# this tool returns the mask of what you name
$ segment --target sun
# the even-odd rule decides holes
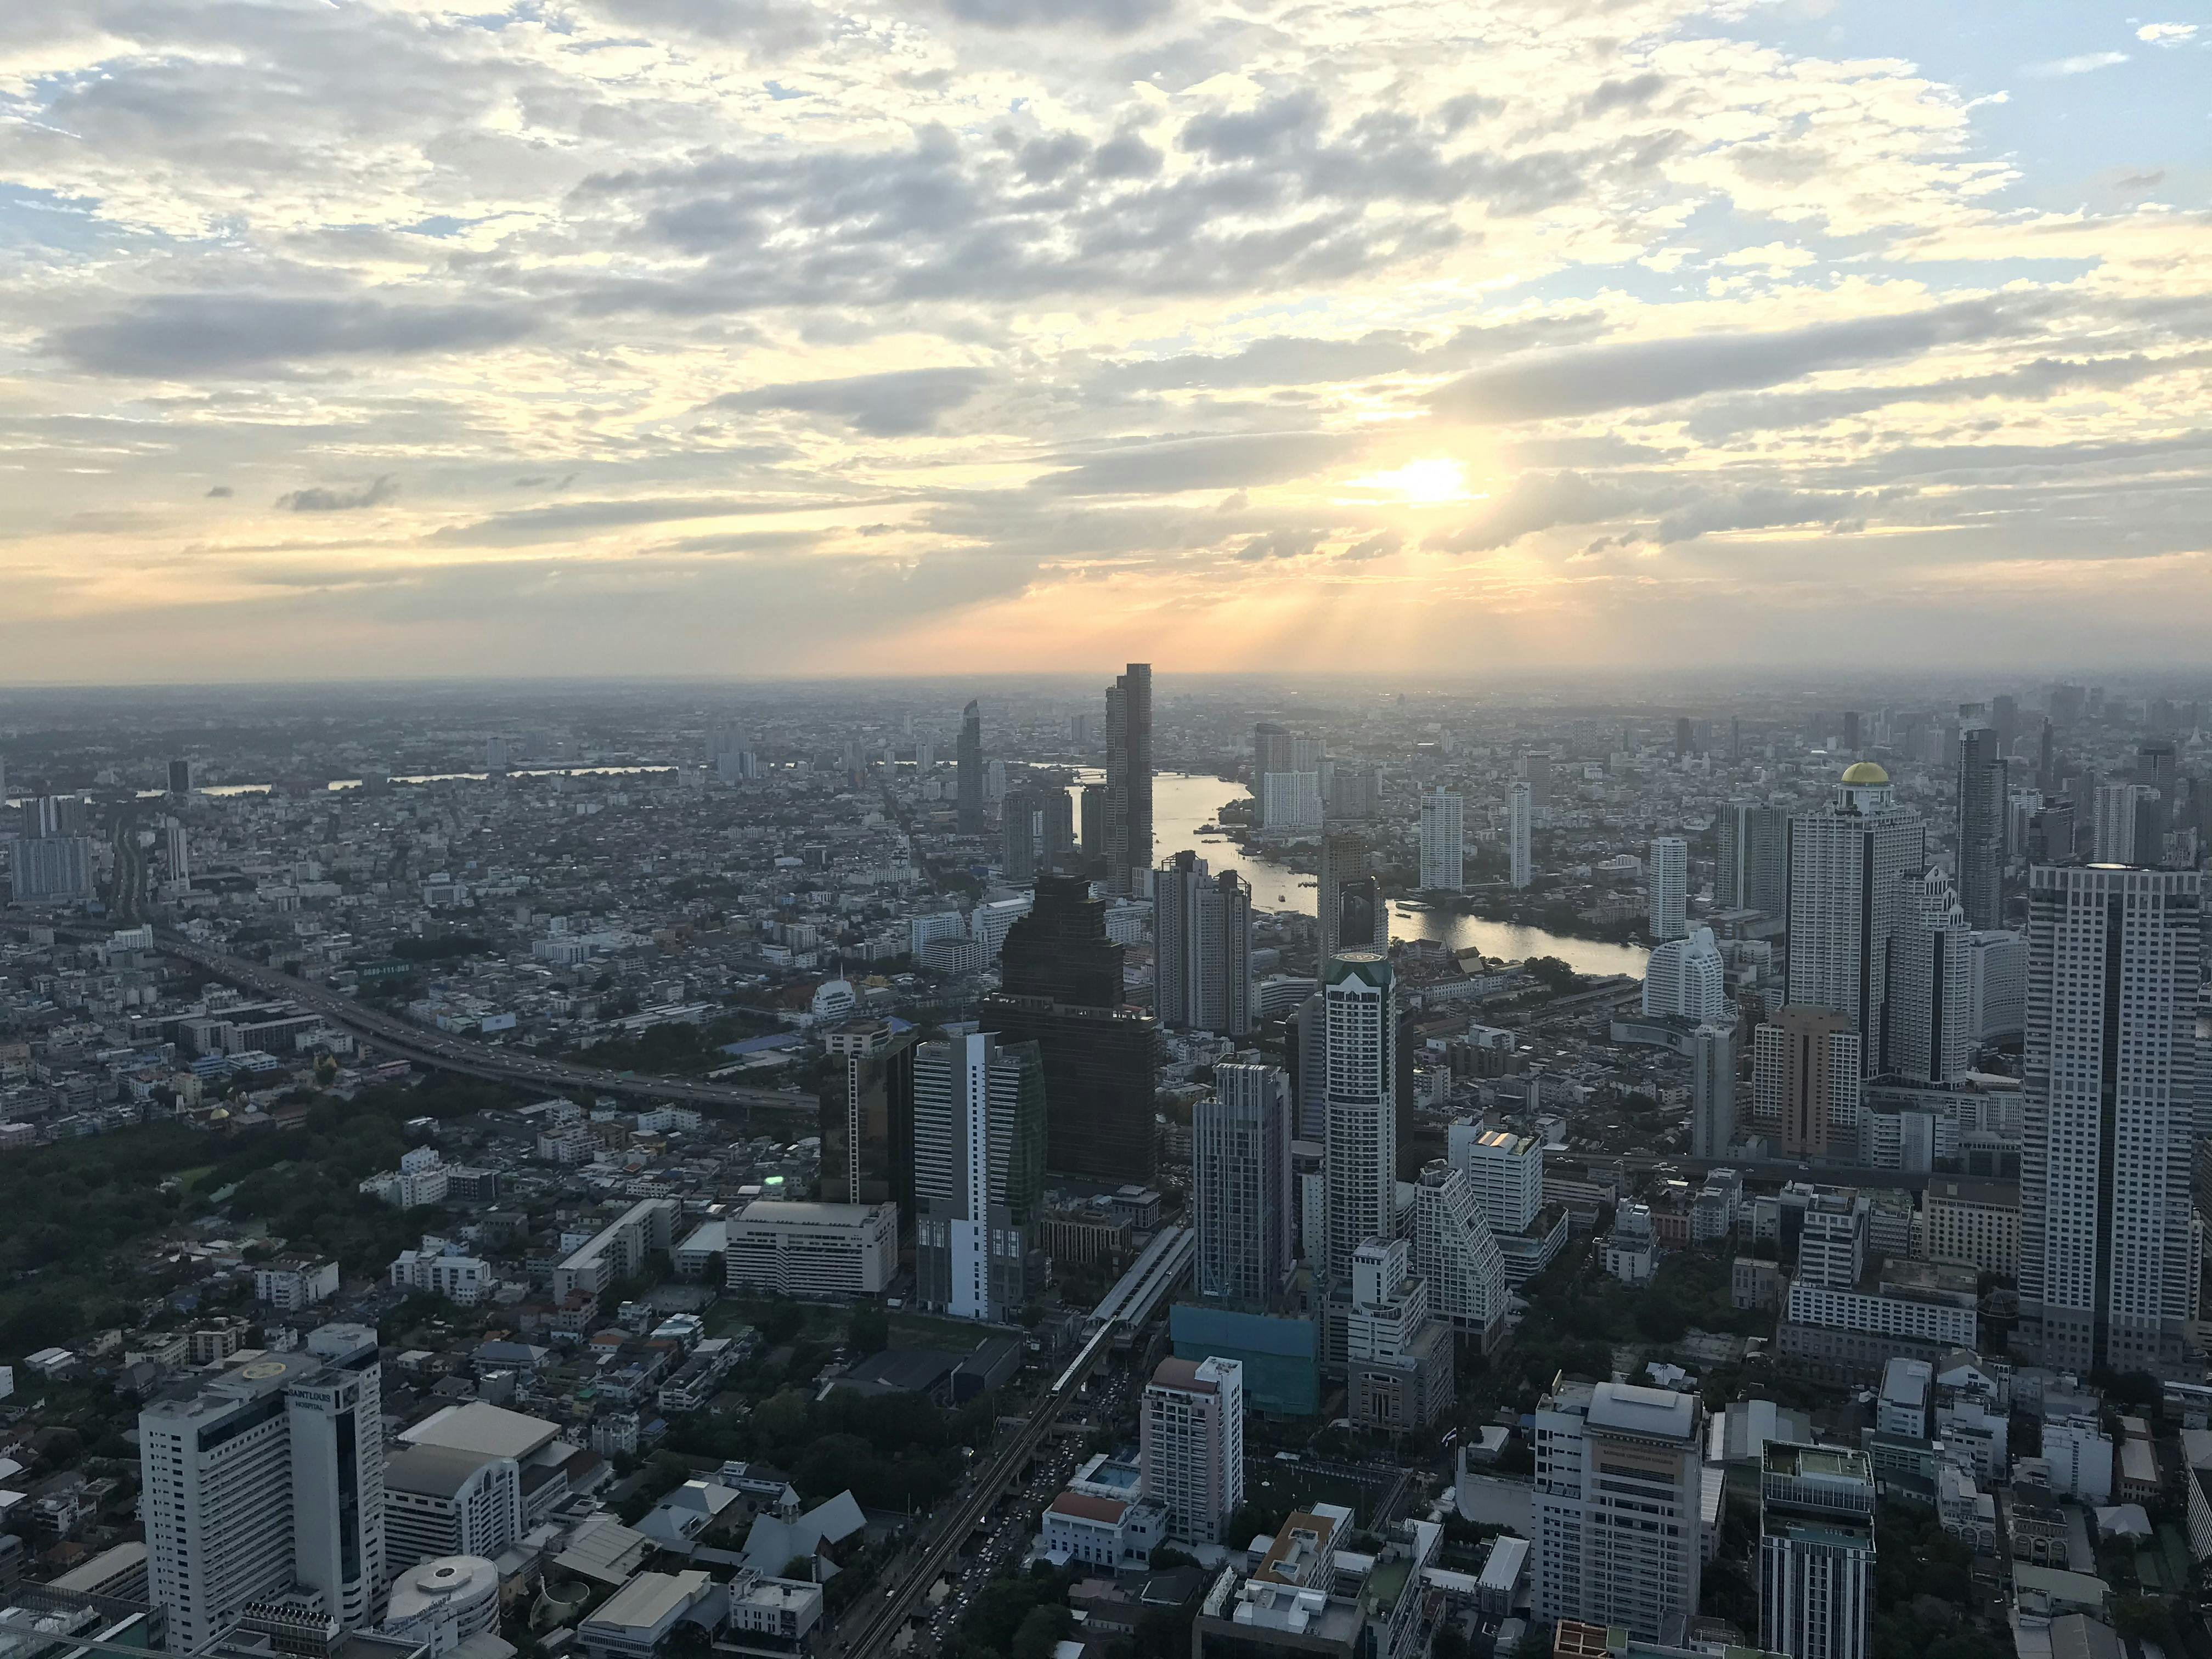
[[[1463,463],[1451,458],[1436,457],[1412,460],[1390,471],[1371,474],[1352,481],[1354,487],[1389,494],[1413,506],[1435,506],[1468,500]]]

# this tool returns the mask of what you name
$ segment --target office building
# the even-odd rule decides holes
[[[1326,1142],[1326,1026],[1322,997],[1317,989],[1304,999],[1286,1023],[1285,1056],[1291,1079],[1297,1115],[1294,1139],[1319,1146]]]
[[[178,882],[189,882],[191,872],[188,833],[185,823],[173,817],[165,821],[163,832],[165,855],[168,880]]]
[[[1410,1271],[1428,1285],[1431,1316],[1456,1332],[1477,1339],[1485,1352],[1504,1334],[1508,1289],[1504,1257],[1485,1218],[1482,1203],[1468,1176],[1446,1160],[1433,1160],[1425,1166],[1416,1186],[1409,1243]]]
[[[1932,867],[1920,875],[1904,878],[1905,896],[1891,940],[1881,1073],[1917,1083],[1945,1085],[1965,1075],[1972,1065],[1977,1042],[1972,1009],[1972,951],[1966,916],[1940,870]]]
[[[972,700],[965,705],[956,746],[956,823],[962,834],[980,834],[984,827],[984,775],[979,703]]]
[[[1655,942],[1682,938],[1686,929],[1688,865],[1688,842],[1679,837],[1658,837],[1650,842],[1649,896],[1650,899],[1649,933]]]
[[[1799,1659],[1869,1659],[1873,1620],[1875,1486],[1872,1464],[1865,1452],[1769,1440],[1761,1453],[1759,1567],[1760,1650]]]
[[[1431,1316],[1431,1286],[1413,1270],[1407,1241],[1396,1238],[1369,1238],[1354,1254],[1344,1316],[1348,1416],[1355,1427],[1399,1432],[1428,1426],[1452,1402],[1454,1381],[1453,1342],[1449,1329]]]
[[[1753,1107],[1760,1133],[1778,1134],[1783,1152],[1790,1157],[1856,1156],[1863,1085],[1860,1038],[1845,1015],[1826,1008],[1785,1006],[1753,1033]]]
[[[1834,799],[1817,811],[1791,818],[1788,836],[1789,945],[1787,1002],[1840,1011],[1858,1038],[1861,1066],[1872,1067],[1880,1057],[1890,937],[1908,890],[1900,878],[1927,868],[1924,823],[1917,813],[1898,805],[1886,770],[1873,763],[1859,762],[1846,769]]]
[[[2069,1370],[2164,1370],[2179,1360],[2182,1328],[2192,1314],[2199,1265],[2191,1221],[2191,1154],[2200,1087],[2196,1008],[2203,942],[2200,873],[2090,866],[2031,870],[2027,1009],[2024,1056],[2020,1291],[2023,1334],[2039,1330],[2043,1363]]]
[[[360,1326],[331,1325],[315,1329],[298,1350],[261,1353],[144,1407],[138,1425],[150,1600],[168,1608],[167,1644],[175,1653],[195,1653],[230,1626],[246,1605],[299,1591],[320,1598],[323,1612],[349,1631],[371,1624],[385,1581],[383,1499],[384,1452],[376,1332]]]
[[[1106,786],[1101,781],[1081,785],[1079,817],[1080,847],[1084,866],[1103,879],[1106,867]]]
[[[1976,722],[1961,730],[1959,743],[1956,839],[1959,900],[1970,928],[1995,929],[2003,926],[2002,878],[2005,859],[2008,769],[1998,732],[1990,724]]]
[[[822,1091],[819,1129],[821,1136],[820,1192],[823,1202],[873,1206],[889,1202],[896,1206],[902,1228],[910,1229],[914,1219],[913,1167],[913,1073],[915,1036],[885,1020],[865,1020],[840,1028],[829,1038],[828,1074]]]
[[[1033,1288],[1032,1230],[1042,1202],[1045,1163],[1045,1074],[1035,1042],[1007,1042],[986,1031],[920,1045],[915,1065],[917,1295],[925,1308],[956,1316],[1001,1323],[1020,1311]]]
[[[1464,884],[1463,799],[1440,787],[1420,797],[1419,884],[1423,890],[1460,891]]]
[[[1039,877],[1033,908],[1008,930],[1001,954],[1001,990],[980,1000],[978,1020],[1009,1044],[1035,1042],[1042,1058],[1049,1127],[1047,1157],[1054,1173],[1116,1184],[1150,1182],[1155,1168],[1154,1081],[1158,1047],[1158,1021],[1152,1013],[1123,1004],[1123,946],[1107,937],[1106,900],[1091,897],[1089,881],[1079,877]]]
[[[1969,967],[1969,1025],[1977,1043],[1994,1042],[2021,1036],[2025,1030],[2027,974],[2029,952],[2027,936],[2022,932],[1972,933],[1966,942]]]
[[[192,791],[192,766],[188,757],[172,758],[167,763],[167,793],[173,798],[181,799],[190,795]]]
[[[1107,754],[1103,828],[1108,879],[1115,892],[1139,896],[1152,865],[1153,787],[1152,716],[1152,670],[1148,664],[1132,663],[1106,692]]]
[[[1847,1291],[1856,1289],[1866,1262],[1871,1206],[1864,1196],[1853,1192],[1820,1189],[1808,1193],[1800,1209],[1797,1258],[1798,1280],[1808,1285]]]
[[[1046,848],[1046,816],[1049,802],[1055,798],[1064,804],[1067,799],[1064,790],[1039,791],[1024,788],[1009,790],[1002,804],[1001,871],[1007,883],[1018,885],[1034,881],[1040,870],[1050,872],[1054,862]]]
[[[1538,1620],[1624,1626],[1632,1637],[1648,1641],[1681,1637],[1683,1624],[1698,1612],[1702,1562],[1703,1411],[1697,1395],[1613,1382],[1563,1382],[1540,1400],[1537,1407],[1532,1501],[1536,1536],[1534,1606]]]
[[[1735,1033],[1732,1024],[1701,1024],[1691,1035],[1691,1157],[1703,1161],[1728,1158],[1736,1133],[1736,1079]]]
[[[1293,1267],[1295,1208],[1291,1187],[1291,1112],[1288,1075],[1280,1068],[1253,1064],[1227,1064],[1215,1067],[1212,1096],[1194,1107],[1192,1130],[1192,1206],[1197,1251],[1194,1269],[1194,1291],[1202,1298],[1258,1306],[1280,1295]]]
[[[1155,1012],[1161,1024],[1174,1029],[1194,1029],[1239,1038],[1249,1034],[1253,1024],[1251,969],[1252,904],[1250,885],[1233,870],[1210,876],[1206,862],[1187,849],[1178,853],[1154,872]]]
[[[1711,928],[1700,927],[1656,945],[1649,957],[1641,999],[1641,1010],[1647,1018],[1698,1024],[1733,1023],[1734,1012],[1727,990],[1725,965]]]
[[[1212,1357],[1198,1362],[1173,1357],[1161,1361],[1145,1389],[1140,1406],[1140,1468],[1143,1496],[1163,1502],[1168,1509],[1167,1537],[1177,1544],[1206,1546],[1227,1543],[1226,1526],[1244,1499],[1244,1398],[1243,1367],[1235,1360]]]
[[[726,1224],[725,1260],[726,1286],[799,1299],[844,1301],[881,1295],[890,1288],[898,1267],[899,1216],[895,1205],[756,1200]],[[956,1276],[964,1258],[957,1258],[954,1268]]]
[[[1514,783],[1509,793],[1508,844],[1510,885],[1516,890],[1525,890],[1532,884],[1531,829],[1534,807],[1531,786],[1526,781]]]
[[[1717,900],[1722,908],[1750,908],[1778,919],[1786,913],[1788,816],[1779,807],[1737,802],[1724,808],[1720,817],[1721,853]]]
[[[1467,1173],[1478,1204],[1494,1235],[1521,1234],[1535,1224],[1543,1205],[1544,1156],[1540,1140],[1503,1129],[1485,1129],[1478,1121],[1464,1121],[1449,1126],[1447,1143],[1449,1162]]]
[[[1343,949],[1387,950],[1387,916],[1378,915],[1379,890],[1368,875],[1368,845],[1364,833],[1338,826],[1328,830],[1322,839],[1316,876],[1317,962],[1324,965]],[[1347,941],[1344,935],[1348,922],[1358,942]],[[1383,930],[1380,945],[1376,941],[1378,923]]]
[[[1397,1022],[1394,977],[1387,957],[1374,951],[1340,954],[1328,962],[1322,995],[1325,1046],[1324,1101],[1328,1212],[1322,1276],[1332,1287],[1348,1285],[1353,1255],[1365,1240],[1395,1237]]]

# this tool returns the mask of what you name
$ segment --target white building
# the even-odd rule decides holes
[[[1697,1395],[1625,1384],[1574,1382],[1541,1399],[1537,1409],[1532,1503],[1536,1535],[1534,1605],[1538,1620],[1625,1626],[1634,1638],[1657,1641],[1698,1611],[1702,1566],[1703,1412]]]
[[[1239,1361],[1213,1357],[1197,1362],[1171,1357],[1160,1362],[1145,1391],[1140,1406],[1140,1459],[1143,1493],[1166,1506],[1168,1538],[1181,1544],[1211,1545],[1224,1543],[1225,1525],[1244,1498],[1244,1403],[1243,1367]]]
[[[1968,939],[1971,1022],[1977,1042],[1988,1042],[2022,1034],[2025,1028],[2027,976],[2030,949],[2026,933],[2012,932],[1976,932]]]
[[[1459,890],[1464,886],[1464,848],[1463,803],[1462,796],[1439,788],[1421,797],[1419,830],[1419,886],[1423,890]]]
[[[560,1301],[579,1291],[595,1297],[613,1283],[639,1273],[650,1252],[672,1249],[680,1206],[672,1199],[641,1199],[622,1214],[565,1257],[555,1268],[553,1291]]]
[[[295,1258],[269,1262],[255,1270],[255,1297],[283,1313],[298,1313],[336,1294],[340,1281],[336,1261]]]
[[[1812,1194],[1802,1207],[1798,1263],[1800,1281],[1843,1290],[1856,1289],[1863,1271],[1868,1245],[1869,1202],[1863,1195],[1848,1192],[1819,1191]]]
[[[1461,1333],[1478,1337],[1486,1352],[1503,1335],[1508,1292],[1504,1257],[1485,1218],[1482,1202],[1467,1174],[1443,1159],[1426,1164],[1414,1191],[1414,1205],[1409,1237],[1411,1271],[1429,1284],[1432,1316]]]
[[[1880,1054],[1890,942],[1906,890],[1900,878],[1927,868],[1925,825],[1917,813],[1897,805],[1887,771],[1875,763],[1858,762],[1845,769],[1834,799],[1815,811],[1790,819],[1788,842],[1789,941],[1787,1002],[1840,1012],[1859,1040],[1861,1064],[1871,1069]]]
[[[1688,848],[1686,841],[1679,837],[1657,837],[1650,842],[1650,936],[1656,942],[1682,938],[1686,930],[1688,878]]]
[[[501,1608],[501,1573],[490,1559],[466,1555],[438,1558],[418,1562],[395,1576],[380,1634],[426,1647],[428,1659],[436,1659],[477,1636],[496,1632]]]
[[[2095,866],[2038,866],[2031,872],[2030,973],[2024,1066],[2020,1290],[2023,1332],[2040,1328],[2043,1363],[2071,1370],[2165,1370],[2179,1360],[2184,1325],[2192,1316],[2199,1267],[2191,1226],[2191,1159],[2199,1089],[2196,1009],[2202,945],[2200,873]]]
[[[496,1559],[551,1516],[572,1495],[567,1468],[577,1448],[558,1438],[558,1425],[479,1401],[443,1409],[404,1431],[384,1466],[383,1527],[387,1571],[396,1573],[420,1561],[459,1553]]]
[[[2103,784],[2095,790],[2092,832],[2093,860],[2099,864],[2131,864],[2136,858],[2137,810],[2141,798],[2151,793],[2146,787],[2127,782]]]
[[[1866,1659],[1870,1651],[1875,1547],[1873,1522],[1876,1491],[1871,1463],[1864,1452],[1770,1440],[1761,1454],[1759,1649],[1796,1659]]]
[[[1395,1193],[1397,1019],[1393,973],[1386,955],[1369,950],[1339,953],[1326,966],[1322,1013],[1326,1038],[1325,1121],[1328,1199],[1327,1244],[1322,1267],[1329,1285],[1348,1285],[1353,1255],[1366,1239],[1396,1234]]]
[[[1645,1017],[1696,1024],[1733,1024],[1734,1013],[1727,991],[1725,963],[1710,927],[1700,927],[1658,945],[1650,954],[1642,992],[1641,1008]]]
[[[1508,848],[1511,885],[1518,890],[1530,887],[1533,878],[1530,838],[1533,811],[1531,787],[1525,781],[1513,784],[1509,792]]]
[[[297,1588],[320,1594],[326,1613],[348,1630],[365,1627],[384,1585],[382,1433],[376,1332],[365,1327],[331,1324],[313,1331],[303,1347],[286,1353],[266,1352],[210,1377],[192,1396],[155,1401],[138,1418],[150,1600],[168,1608],[168,1643],[173,1652],[195,1653],[230,1625],[247,1603]]]
[[[1192,1203],[1197,1252],[1194,1271],[1194,1288],[1200,1297],[1257,1304],[1280,1292],[1291,1275],[1295,1254],[1290,1085],[1287,1073],[1279,1067],[1229,1063],[1215,1067],[1212,1096],[1196,1103],[1192,1115]]]
[[[1522,1233],[1534,1224],[1543,1204],[1543,1146],[1537,1139],[1502,1129],[1486,1129],[1474,1120],[1462,1120],[1448,1127],[1448,1160],[1468,1174],[1478,1203],[1493,1234]]]
[[[727,1285],[733,1290],[746,1286],[799,1299],[847,1299],[882,1295],[897,1273],[898,1219],[896,1206],[799,1202],[759,1200],[727,1222],[724,1250]]]
[[[1808,1284],[1800,1279],[1791,1283],[1784,1315],[1790,1322],[1940,1343],[1947,1346],[1975,1347],[1979,1338],[1976,1310],[1945,1303],[1841,1290]]]
[[[1656,1276],[1659,1255],[1652,1212],[1648,1205],[1624,1199],[1616,1206],[1613,1226],[1607,1237],[1603,1255],[1604,1272],[1630,1285],[1645,1285]]]
[[[970,1033],[920,1046],[915,1065],[915,1194],[921,1212],[916,1225],[917,1296],[924,1307],[960,1317],[996,1322],[1010,1316],[1027,1300],[1034,1223],[1042,1201],[1045,1152],[1045,1091],[1041,1061],[1035,1044],[1002,1045],[994,1033]]]
[[[1277,831],[1318,830],[1324,818],[1319,773],[1312,771],[1269,773],[1263,778],[1261,804],[1263,829]]]
[[[426,1238],[421,1249],[401,1251],[390,1266],[389,1281],[393,1286],[443,1297],[461,1306],[475,1305],[496,1283],[489,1262],[451,1250],[440,1241]]]

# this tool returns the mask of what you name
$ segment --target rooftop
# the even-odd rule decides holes
[[[1663,1389],[1609,1382],[1594,1385],[1587,1420],[1595,1427],[1644,1437],[1685,1442],[1694,1440],[1697,1431],[1698,1406],[1694,1396]]]

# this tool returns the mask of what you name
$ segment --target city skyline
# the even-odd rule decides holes
[[[2181,14],[1719,5],[1647,0],[1623,8],[937,0],[882,18],[814,1],[568,0],[555,7],[147,8],[78,0],[11,16],[0,43],[11,113],[0,148],[10,310],[0,459],[14,482],[0,651],[11,681],[922,671],[957,627],[981,668],[1351,669],[1387,634],[1393,662],[1422,672],[1670,668],[1685,658],[1798,668],[2186,662],[2212,615],[2196,486],[2212,435],[2188,415],[2208,350],[2203,26]]]

